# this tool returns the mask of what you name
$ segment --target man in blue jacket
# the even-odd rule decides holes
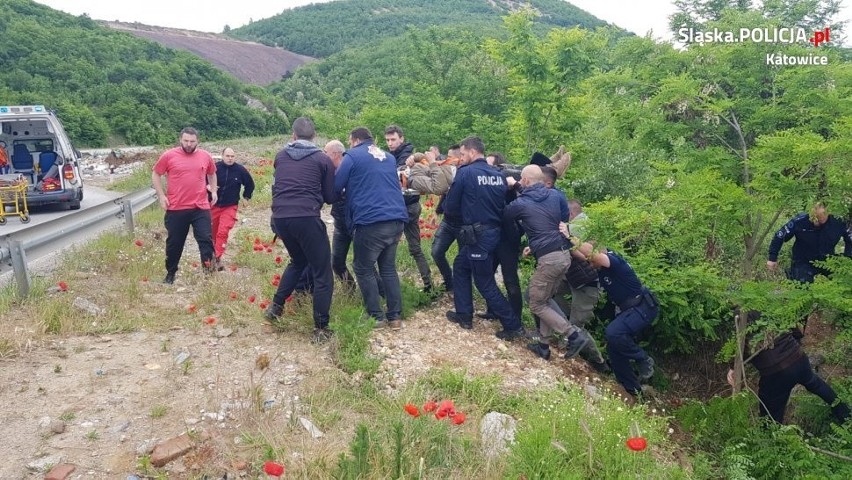
[[[272,302],[265,314],[270,321],[282,316],[284,302],[295,289],[306,267],[310,266],[313,279],[313,293],[314,341],[328,340],[332,333],[328,328],[330,307],[333,293],[333,277],[331,267],[331,254],[326,224],[320,217],[320,211],[324,203],[332,204],[335,199],[334,190],[335,168],[330,158],[314,144],[315,130],[313,122],[305,117],[299,117],[292,123],[293,141],[277,154],[274,163],[275,170],[272,191],[272,219],[274,232],[281,237],[290,257],[290,261],[284,272]]]
[[[829,272],[814,265],[813,261],[822,261],[834,253],[837,244],[842,237],[845,243],[844,255],[852,258],[852,230],[841,220],[828,213],[825,204],[817,201],[809,214],[803,213],[795,217],[777,231],[770,244],[768,260],[766,264],[768,269],[773,271],[777,269],[777,263],[778,255],[784,243],[792,238],[796,238],[792,250],[792,258],[791,267],[788,273],[789,279],[805,283],[812,283],[816,274],[822,274],[828,276]]]
[[[255,186],[252,176],[244,166],[236,163],[236,155],[233,149],[225,148],[222,152],[223,160],[216,163],[218,194],[218,201],[211,206],[212,232],[214,243],[215,266],[219,271],[224,270],[221,260],[227,243],[230,231],[236,223],[237,212],[240,201],[240,191],[243,190],[242,195],[246,202],[251,199]]]
[[[345,154],[335,177],[335,191],[339,194],[346,190],[348,223],[353,230],[352,236],[354,257],[353,270],[367,311],[377,322],[376,327],[387,325],[392,329],[399,329],[402,325],[401,319],[402,303],[400,282],[396,268],[396,250],[408,215],[399,182],[395,158],[375,145],[370,131],[364,127],[358,127],[351,131],[349,139],[350,148]],[[374,270],[376,262],[386,296],[387,312],[383,312],[380,302],[379,288]]]
[[[505,178],[498,170],[487,164],[484,156],[485,144],[477,137],[467,137],[461,143],[462,166],[457,170],[454,182],[447,195],[444,207],[446,214],[460,216],[462,220],[458,241],[460,249],[453,266],[453,286],[455,311],[447,311],[447,318],[466,329],[472,329],[473,303],[471,279],[485,300],[488,310],[495,313],[504,328],[496,334],[498,338],[509,340],[524,336],[525,332],[518,317],[497,286],[492,268],[492,258],[499,242],[507,189]]]
[[[560,231],[560,223],[563,219],[562,204],[564,200],[562,193],[545,185],[542,168],[536,165],[528,165],[522,170],[520,182],[522,189],[518,198],[506,207],[504,217],[508,220],[521,223],[530,245],[524,254],[531,253],[537,259],[537,266],[529,282],[529,306],[533,314],[540,318],[538,342],[531,343],[528,348],[541,357],[546,359],[550,357],[549,345],[543,340],[555,332],[563,336],[566,350],[565,358],[574,358],[592,339],[585,330],[569,323],[562,313],[553,308],[551,301],[562,282],[571,264],[571,243]]]

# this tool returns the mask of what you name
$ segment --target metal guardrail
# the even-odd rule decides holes
[[[27,266],[27,253],[39,249],[60,250],[69,244],[69,236],[83,233],[100,231],[114,223],[116,219],[123,219],[127,231],[132,234],[134,230],[134,213],[156,202],[156,191],[149,187],[125,195],[116,199],[43,223],[0,236],[0,263],[10,260],[18,287],[18,295],[25,298],[30,292],[31,280]]]

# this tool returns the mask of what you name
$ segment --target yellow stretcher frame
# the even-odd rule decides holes
[[[6,215],[16,215],[20,217],[21,223],[29,223],[30,219],[27,201],[27,190],[28,184],[25,182],[18,185],[6,186],[0,186],[0,226],[7,223]],[[14,206],[14,211],[7,213],[6,210],[7,206]]]

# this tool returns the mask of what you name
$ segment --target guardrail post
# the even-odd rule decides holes
[[[122,205],[122,211],[125,220],[125,224],[128,234],[133,235],[135,228],[132,206],[132,202],[129,200],[125,200]]]
[[[24,298],[28,296],[31,285],[31,279],[27,267],[26,254],[21,241],[13,240],[10,243],[10,250],[12,265],[18,287],[18,294],[20,298]]]

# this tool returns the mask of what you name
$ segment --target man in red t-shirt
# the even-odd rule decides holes
[[[210,207],[217,202],[217,184],[216,167],[210,154],[206,151],[198,148],[198,132],[193,128],[187,127],[181,130],[179,140],[181,145],[165,152],[154,165],[152,175],[152,182],[158,196],[161,207],[166,211],[164,223],[167,231],[165,264],[167,273],[163,283],[173,284],[188,233],[191,226],[200,251],[201,262],[207,272],[212,272],[214,253]],[[162,177],[167,176],[167,191],[163,190]],[[212,197],[208,201],[208,191]]]

